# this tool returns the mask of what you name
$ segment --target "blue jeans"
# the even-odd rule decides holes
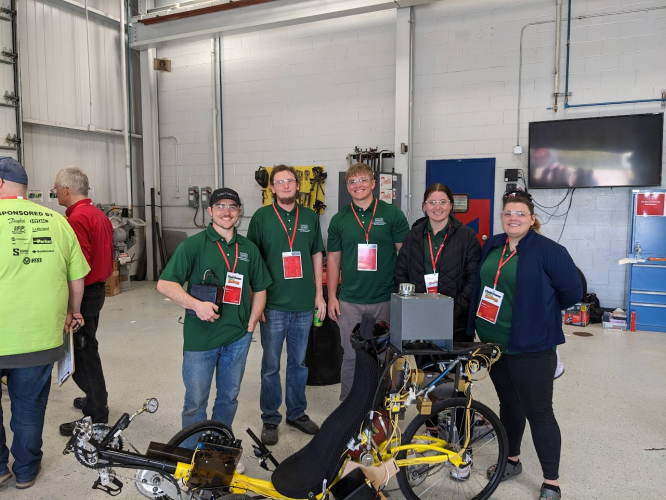
[[[286,338],[287,350],[286,393],[287,419],[295,420],[304,415],[307,405],[305,392],[308,375],[308,369],[304,363],[309,333],[313,318],[313,311],[299,312],[288,312],[265,309],[264,313],[266,322],[260,324],[261,340],[263,351],[261,371],[261,382],[260,405],[263,423],[278,424],[282,421],[282,417],[278,410],[282,402],[282,389],[280,377],[280,361],[283,345]]]
[[[197,422],[207,420],[207,407],[214,372],[217,390],[213,408],[212,419],[223,423],[231,428],[237,409],[238,403],[237,398],[245,368],[247,356],[252,339],[252,332],[248,332],[245,336],[230,345],[206,351],[184,351],[183,355],[182,376],[186,391],[182,419],[183,428]]]
[[[13,471],[17,482],[29,482],[37,475],[42,458],[42,435],[47,402],[50,391],[51,375],[53,364],[49,364],[26,368],[0,369],[0,377],[7,376],[7,386],[11,407],[11,414],[10,427],[14,434],[11,448],[11,452],[14,458]],[[0,405],[0,477],[8,472],[9,451],[6,445],[6,434],[2,423],[3,411]],[[2,393],[2,387],[0,383],[0,398]]]

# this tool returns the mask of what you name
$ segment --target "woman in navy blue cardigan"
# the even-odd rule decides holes
[[[561,443],[560,431],[552,409],[553,382],[557,361],[556,346],[565,342],[562,327],[561,310],[571,306],[582,299],[582,285],[574,262],[564,247],[538,233],[539,223],[534,214],[534,207],[530,194],[520,191],[504,194],[501,220],[504,233],[493,236],[485,244],[482,250],[481,265],[475,281],[467,333],[473,337],[475,329],[481,341],[499,343],[503,348],[503,355],[489,372],[500,401],[500,417],[509,437],[509,459],[503,480],[521,472],[520,447],[526,423],[529,419],[533,441],[542,469],[544,479],[539,500],[559,500],[561,496],[558,480]],[[494,473],[494,466],[488,470],[489,477]]]

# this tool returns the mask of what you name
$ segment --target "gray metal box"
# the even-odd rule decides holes
[[[448,350],[453,348],[453,318],[454,300],[448,296],[437,294],[418,293],[413,295],[401,295],[394,292],[391,297],[390,320],[390,343],[402,350],[402,342],[416,340],[425,340],[432,341],[441,348]]]

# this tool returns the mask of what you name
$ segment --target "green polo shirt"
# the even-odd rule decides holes
[[[319,219],[312,209],[296,205],[289,213],[276,203],[259,208],[252,217],[248,229],[247,238],[257,246],[265,262],[273,283],[267,288],[267,308],[280,311],[297,312],[314,310],[315,289],[312,256],[324,250]],[[289,239],[293,236],[298,206],[298,218],[292,251],[301,253],[303,278],[295,279],[284,279],[282,252],[290,252]],[[282,220],[284,227],[277,215],[276,208]],[[289,233],[288,239],[286,228]]]
[[[440,247],[443,243],[450,224],[450,218],[449,220],[444,228],[436,234],[434,234],[429,219],[424,230],[424,234],[423,238],[424,242],[424,254],[425,274],[431,274],[435,272],[432,266],[432,262],[430,250],[430,243],[428,237],[428,233],[430,233],[432,241],[432,257],[436,258]],[[440,260],[442,257],[440,254]]]
[[[497,290],[505,294],[500,309],[495,325],[476,316],[475,326],[480,340],[486,343],[496,343],[501,345],[504,354],[509,340],[512,319],[518,255],[517,253],[502,267],[497,285]],[[479,302],[485,286],[493,287],[494,282],[504,246],[494,248],[489,253],[481,267],[480,272],[481,284]],[[504,261],[512,253],[507,245]]]
[[[377,271],[357,271],[358,244],[366,244],[365,234],[349,204],[333,216],[329,224],[327,248],[329,252],[342,252],[341,261],[342,284],[339,299],[347,302],[363,304],[371,304],[388,301],[394,289],[393,274],[397,256],[395,244],[403,242],[410,229],[405,216],[399,208],[383,201],[378,201],[375,216],[370,230],[368,244],[377,244]],[[373,200],[366,211],[354,204],[354,209],[363,227],[367,230],[371,220],[375,201]]]
[[[192,284],[201,284],[207,270],[212,271],[220,286],[224,286],[226,275],[229,270],[217,244],[219,242],[229,261],[229,265],[233,268],[236,257],[236,243],[238,243],[238,258],[235,272],[244,275],[240,305],[222,304],[220,318],[214,322],[202,321],[196,315],[186,314],[184,324],[184,351],[205,351],[229,345],[243,337],[247,332],[251,308],[250,291],[257,292],[265,290],[272,282],[266,267],[256,246],[246,238],[236,233],[229,243],[216,232],[210,223],[206,230],[188,238],[179,245],[159,279],[183,284],[188,281],[187,290],[189,294]],[[206,282],[211,283],[210,276]]]

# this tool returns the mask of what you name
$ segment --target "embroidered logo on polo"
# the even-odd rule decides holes
[[[383,218],[375,218],[373,222],[373,225],[380,226],[386,225],[386,223]]]
[[[310,229],[308,224],[300,224],[298,230],[299,232],[308,233],[310,232]]]
[[[245,262],[249,262],[249,256],[247,253],[243,252],[239,252],[239,257],[238,255],[239,260],[241,260]]]

